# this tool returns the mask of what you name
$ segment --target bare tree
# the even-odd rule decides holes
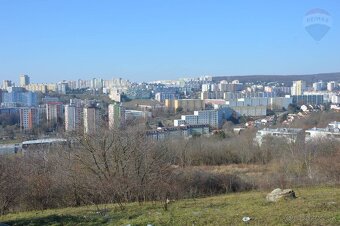
[[[23,180],[21,172],[22,172],[22,168],[21,159],[16,157],[10,156],[0,155],[0,215],[6,214],[8,212],[12,209],[15,209],[20,201],[20,194],[22,190]]]
[[[102,130],[95,134],[86,134],[78,137],[79,146],[71,152],[77,167],[80,167],[86,176],[85,180],[87,181],[85,186],[89,195],[92,199],[92,202],[107,203],[116,203],[122,208],[124,207],[123,203],[131,201],[143,201],[150,200],[161,183],[166,183],[164,175],[167,173],[170,165],[165,160],[166,153],[158,146],[146,139],[145,135],[145,131],[136,129],[119,129],[115,128],[110,130]]]

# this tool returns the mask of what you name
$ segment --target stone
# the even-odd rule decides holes
[[[279,200],[283,199],[287,200],[288,199],[292,199],[296,198],[295,192],[291,189],[285,189],[283,190],[279,188],[278,188],[276,189],[275,189],[271,192],[267,194],[266,199],[267,201],[272,202],[277,202]]]

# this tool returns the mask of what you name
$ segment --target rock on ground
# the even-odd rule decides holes
[[[295,192],[291,189],[285,189],[283,190],[279,188],[278,188],[267,194],[266,199],[267,201],[272,202],[277,202],[278,200],[285,199],[292,199],[296,198]]]

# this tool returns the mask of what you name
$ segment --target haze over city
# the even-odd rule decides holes
[[[148,81],[160,79],[175,79],[181,77],[209,75],[218,76],[230,75],[279,74],[309,74],[340,71],[338,54],[340,35],[339,25],[340,17],[340,5],[337,1],[327,0],[270,2],[262,0],[256,1],[196,1],[192,0],[182,1],[158,1],[154,0],[138,1],[77,1],[30,1],[2,0],[0,4],[0,59],[1,63],[0,76],[1,80],[15,78],[20,74],[30,74],[33,82],[52,82],[100,77],[107,79],[119,77],[136,81]],[[313,8],[325,9],[330,15],[333,22],[332,27],[322,40],[316,42],[304,28],[303,19],[306,13]]]

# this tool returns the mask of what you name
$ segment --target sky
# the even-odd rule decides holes
[[[195,77],[205,75],[219,76],[265,74],[304,74],[328,72],[340,72],[340,2],[336,0],[284,0],[278,1],[256,0],[96,0],[0,0],[0,80],[8,79],[17,82],[20,74],[28,74],[31,78],[31,82],[55,82],[63,80],[69,80],[97,78],[110,79],[114,77],[120,77],[136,81],[147,81],[185,77]],[[303,21],[307,11],[320,7],[328,12],[333,22],[329,31],[320,41],[316,41],[305,29]]]

